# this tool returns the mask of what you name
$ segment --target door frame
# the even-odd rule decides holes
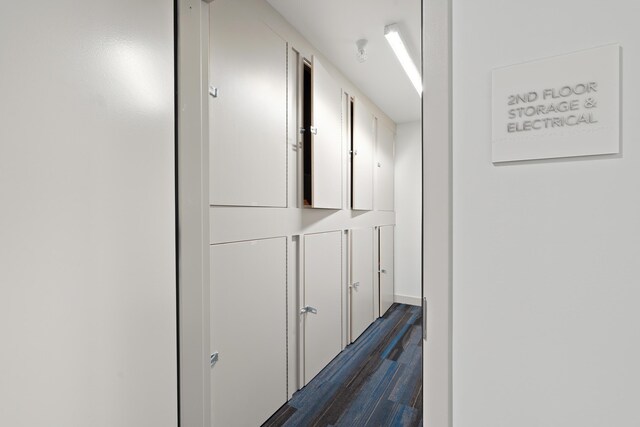
[[[189,427],[211,427],[210,350],[210,271],[209,248],[210,244],[209,227],[209,154],[208,133],[209,97],[208,93],[209,3],[213,0],[174,0],[176,29],[174,34],[176,53],[175,61],[176,81],[176,123],[177,227],[176,234],[178,239],[177,258],[178,274],[177,278],[178,332],[178,426]]]
[[[177,210],[178,262],[177,286],[179,361],[179,414],[178,425],[186,427],[211,427],[209,344],[209,189],[208,140],[208,60],[208,33],[209,3],[213,0],[175,0],[176,26],[176,136],[178,205]],[[423,409],[429,415],[424,424],[430,427],[452,427],[452,230],[452,105],[451,28],[452,0],[422,0],[423,121],[423,191],[422,278],[423,296],[428,302],[425,319],[426,340],[424,344],[423,371],[424,391]]]
[[[452,384],[452,288],[453,284],[452,237],[453,228],[452,181],[452,41],[451,33],[452,21],[452,0],[423,0],[422,13],[423,111],[422,125],[423,147],[423,235],[422,239],[423,335],[423,403],[424,413],[429,414],[424,420],[426,427],[451,427],[453,423]]]

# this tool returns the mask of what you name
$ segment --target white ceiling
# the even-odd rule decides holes
[[[384,26],[397,22],[399,26],[406,44],[416,64],[420,65],[421,39],[421,0],[266,0],[316,48],[321,52],[396,123],[404,123],[420,119],[421,109],[420,97],[401,66],[384,36]],[[364,64],[357,61],[356,41],[362,38],[368,39],[367,49],[368,59]]]

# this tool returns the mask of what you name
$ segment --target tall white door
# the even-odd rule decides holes
[[[211,354],[218,353],[218,359],[211,368],[212,415],[213,426],[238,427],[262,425],[287,400],[286,343],[286,237],[242,242],[211,245]]]
[[[374,199],[374,209],[380,211],[394,211],[394,147],[395,135],[393,131],[383,124],[378,121],[376,135],[376,148],[374,170],[374,186],[375,190]]]
[[[342,209],[342,90],[340,86],[317,58],[313,56],[312,101],[312,169],[312,201],[313,207],[319,208]]]
[[[255,18],[245,3],[232,0],[218,0],[210,4],[210,84],[216,92],[208,97],[210,112],[210,201],[212,205],[283,207],[287,205],[286,197],[287,145],[287,43],[266,24]],[[250,78],[253,74],[260,78]]]
[[[138,426],[171,427],[177,426],[176,245],[174,63],[174,2],[166,0],[113,0],[105,1],[0,1],[0,280],[0,426]]]
[[[350,270],[351,276],[350,280],[351,322],[351,342],[355,341],[368,327],[375,320],[374,311],[374,254],[373,250],[374,246],[374,232],[372,228],[356,229],[350,231]]]
[[[394,226],[381,226],[379,229],[379,275],[380,297],[380,316],[384,315],[386,311],[390,308],[394,301]]]
[[[342,349],[342,323],[341,319],[342,289],[342,231],[304,235],[304,282],[303,315],[304,381],[305,385],[327,365]]]
[[[373,164],[375,141],[375,127],[374,116],[364,104],[356,98],[353,107],[353,141],[352,164],[352,177],[353,197],[352,208],[358,210],[373,210]]]

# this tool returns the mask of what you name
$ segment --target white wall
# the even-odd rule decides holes
[[[422,127],[421,120],[397,125],[395,152],[395,206],[396,216],[395,239],[395,294],[400,297],[418,298],[416,302],[420,304],[421,292],[421,260],[422,194]]]
[[[570,0],[539,0],[533,3],[499,0],[455,0],[453,8],[454,180],[453,406],[455,427],[542,426],[640,426],[637,404],[640,399],[640,336],[638,302],[640,298],[640,191],[640,135],[638,102],[640,66],[640,3],[632,1]],[[491,162],[491,101],[490,70],[495,67],[573,51],[619,41],[623,47],[623,156],[494,166]]]
[[[176,426],[176,324],[174,208],[173,2],[149,0],[63,1],[2,2],[0,9],[0,94],[0,340],[0,424],[8,426],[131,426]]]

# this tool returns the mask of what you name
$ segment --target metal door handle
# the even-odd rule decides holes
[[[383,274],[386,274],[387,272],[387,270],[385,269],[381,269],[379,272]]]
[[[300,309],[300,314],[310,313],[315,314],[319,313],[318,312],[317,308],[310,306],[306,306]]]
[[[359,287],[360,283],[361,282],[355,282],[352,284],[352,288],[358,289],[357,288]]]
[[[318,129],[316,127],[312,126],[311,125],[310,130],[311,134],[316,135],[318,133]]]

